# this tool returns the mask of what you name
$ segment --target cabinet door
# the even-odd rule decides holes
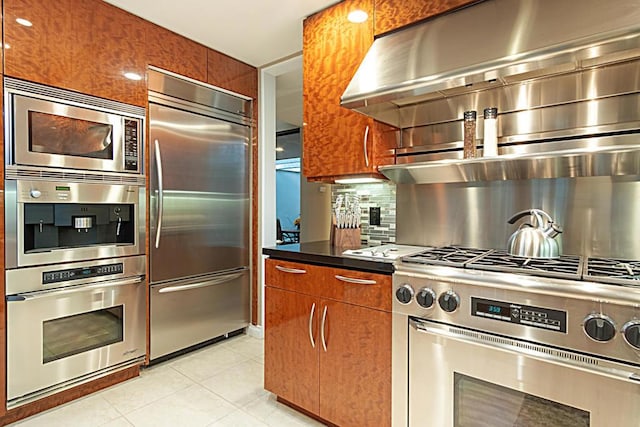
[[[265,303],[264,384],[265,388],[286,400],[317,415],[319,408],[318,382],[319,382],[317,316],[319,305],[316,298],[298,293],[270,287],[266,287]]]
[[[340,97],[357,69],[373,40],[373,0],[347,0],[307,18],[304,22],[303,37],[303,117],[305,125],[303,136],[303,173],[308,178],[375,172],[375,166],[370,152],[368,166],[365,157],[365,133],[368,133],[367,149],[372,150],[372,120],[361,114],[340,107]],[[347,14],[355,8],[366,10],[370,17],[366,22],[357,24],[347,21]]]
[[[391,422],[391,313],[375,310],[334,301],[322,300],[321,309],[319,313],[321,325],[320,352],[320,417],[340,426],[389,426]],[[322,336],[326,345],[326,352],[322,340]]]
[[[375,0],[375,34],[376,36],[434,16],[478,1],[479,0],[432,0],[428,1],[420,0]]]

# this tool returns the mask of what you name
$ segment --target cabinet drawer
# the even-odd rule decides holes
[[[312,265],[273,259],[267,259],[265,267],[265,285],[269,286],[313,295],[317,295],[317,288],[322,279],[322,267]]]
[[[391,276],[350,270],[331,268],[325,268],[323,272],[324,276],[318,291],[320,296],[352,304],[385,311],[391,311],[392,300],[391,289]]]

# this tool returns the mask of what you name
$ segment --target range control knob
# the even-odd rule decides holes
[[[624,324],[622,331],[625,340],[628,344],[637,349],[640,349],[640,320],[633,320]]]
[[[403,304],[409,304],[414,296],[414,291],[410,284],[404,282],[396,291],[396,297],[399,302]]]
[[[39,198],[41,195],[42,194],[40,190],[35,189],[31,189],[33,190],[30,190],[30,196],[33,198]]]
[[[448,290],[447,292],[441,294],[438,299],[438,302],[441,308],[446,312],[454,312],[458,308],[460,304],[460,300],[458,295],[452,290]]]
[[[615,325],[611,318],[602,314],[593,314],[585,318],[583,325],[585,333],[592,339],[599,342],[605,342],[610,340],[615,336],[616,330]]]
[[[432,307],[436,299],[436,293],[431,289],[426,287],[421,289],[416,296],[416,300],[419,305],[424,308],[428,308]]]

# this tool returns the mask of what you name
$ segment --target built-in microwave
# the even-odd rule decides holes
[[[143,174],[142,154],[145,112],[144,108],[11,78],[5,78],[5,99],[6,161],[8,165],[84,170],[117,173]]]

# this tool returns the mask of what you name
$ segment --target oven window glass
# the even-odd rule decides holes
[[[467,376],[455,372],[454,377],[454,427],[522,427],[526,426],[547,427],[590,427],[590,414],[585,411],[525,393]]]
[[[29,150],[33,152],[85,157],[90,158],[113,160],[113,129],[112,125],[34,111],[29,111]]]
[[[90,204],[68,203],[25,203],[23,231],[25,253],[32,253],[57,249],[85,247],[108,244],[125,245],[134,245],[136,236],[135,209],[133,204]]]
[[[43,363],[47,363],[87,351],[123,341],[124,307],[122,305],[108,308],[50,320],[43,322]]]

